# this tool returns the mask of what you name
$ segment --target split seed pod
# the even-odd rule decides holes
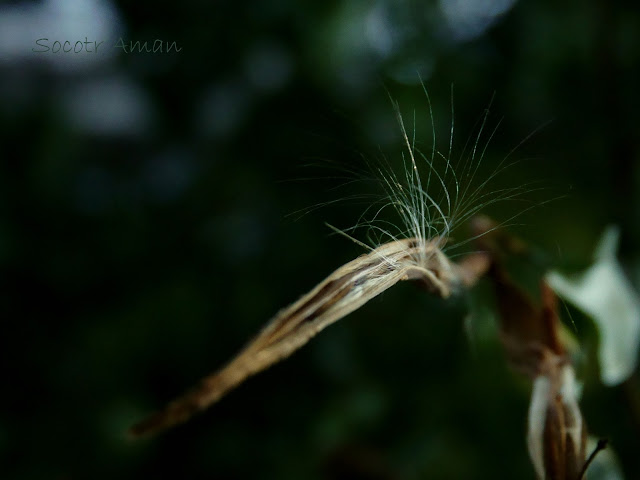
[[[570,364],[556,364],[548,374],[538,376],[534,381],[528,420],[528,428],[527,441],[530,455],[539,479],[558,480],[580,480],[583,476],[585,467],[586,427],[577,403],[575,374]]]

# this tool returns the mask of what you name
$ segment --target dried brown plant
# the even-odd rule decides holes
[[[512,281],[503,263],[505,257],[525,251],[527,246],[518,239],[497,228],[497,224],[485,217],[476,217],[472,223],[477,243],[490,259],[488,275],[494,287],[499,315],[499,331],[508,362],[517,370],[528,376],[533,382],[531,401],[528,416],[528,428],[527,441],[530,456],[538,478],[542,480],[581,480],[585,476],[588,465],[598,451],[605,447],[605,442],[601,441],[595,451],[586,459],[587,428],[578,405],[577,384],[573,367],[559,336],[560,321],[557,311],[557,297],[544,280],[540,280],[540,301],[539,305]]]
[[[207,408],[249,377],[286,358],[306,343],[321,330],[352,312],[400,281],[412,280],[419,283],[427,290],[443,298],[447,298],[455,288],[472,285],[487,264],[479,257],[471,257],[461,266],[454,264],[443,254],[438,245],[443,240],[436,238],[424,245],[419,239],[412,238],[388,243],[340,267],[299,300],[279,312],[247,346],[223,368],[202,380],[196,388],[170,403],[163,409],[134,426],[130,431],[135,435],[151,434],[186,421],[194,414]]]
[[[393,101],[404,145],[402,171],[396,174],[387,162],[371,168],[376,173],[385,192],[384,201],[369,222],[359,221],[357,227],[366,226],[376,238],[371,246],[358,241],[345,231],[335,230],[371,251],[340,267],[295,303],[280,311],[238,355],[219,371],[203,379],[196,388],[136,425],[130,430],[136,436],[154,433],[185,421],[195,413],[208,407],[250,376],[287,357],[310,340],[318,332],[357,309],[399,281],[410,280],[420,283],[426,290],[445,299],[460,286],[471,286],[489,265],[483,255],[472,255],[457,266],[445,253],[446,245],[454,228],[475,213],[480,206],[511,198],[523,192],[518,188],[503,189],[490,196],[483,190],[490,179],[484,179],[478,186],[473,182],[486,147],[479,143],[488,117],[486,111],[471,149],[461,156],[462,166],[456,174],[451,161],[452,150],[453,118],[448,153],[443,155],[435,148],[435,130],[432,123],[433,145],[429,156],[416,149],[414,136],[410,141],[398,104]],[[385,208],[395,211],[400,221],[394,226],[378,218]],[[432,108],[425,89],[430,113]]]
[[[448,155],[435,150],[435,130],[430,157],[421,153],[409,139],[398,106],[394,103],[406,150],[403,160],[403,173],[397,176],[387,165],[377,169],[386,193],[386,202],[377,210],[372,221],[363,224],[376,234],[374,245],[369,246],[353,238],[345,231],[335,230],[371,250],[339,268],[297,301],[282,310],[224,367],[203,379],[198,386],[132,427],[130,431],[134,436],[153,434],[186,421],[195,414],[209,407],[251,376],[288,357],[323,329],[356,310],[400,281],[414,281],[430,293],[445,299],[455,291],[473,286],[482,276],[487,275],[494,286],[500,318],[499,331],[508,362],[531,379],[533,384],[528,420],[527,444],[538,479],[551,480],[581,480],[593,456],[604,444],[600,444],[589,460],[585,458],[586,426],[577,403],[577,388],[573,367],[560,339],[556,297],[545,281],[540,281],[540,302],[533,301],[513,282],[503,264],[505,256],[527,250],[526,244],[508,234],[494,222],[484,217],[475,217],[472,221],[473,237],[465,242],[474,241],[479,249],[455,263],[447,253],[447,245],[454,227],[475,215],[482,206],[520,196],[527,189],[509,188],[487,193],[483,189],[496,172],[476,186],[472,184],[487,145],[478,145],[487,119],[487,111],[471,149],[457,174],[451,162],[451,137]],[[402,223],[396,234],[389,231],[387,221],[382,226],[374,224],[381,211],[389,207],[396,211]],[[428,168],[423,185],[417,159]],[[438,199],[430,192],[434,187],[441,191]],[[442,163],[440,171],[435,167],[437,159]]]

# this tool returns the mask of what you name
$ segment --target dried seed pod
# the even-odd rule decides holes
[[[560,357],[550,357],[550,367],[548,372],[537,377],[534,382],[528,418],[528,428],[527,441],[530,455],[539,480],[580,480],[585,466],[586,427],[577,403],[575,374],[572,367]]]
[[[426,243],[416,238],[410,238],[385,244],[339,268],[307,294],[288,307],[280,311],[248,345],[227,365],[215,373],[203,379],[195,389],[170,403],[167,407],[132,427],[131,433],[136,436],[154,433],[186,421],[194,414],[207,408],[249,377],[286,358],[306,343],[321,330],[359,308],[373,298],[400,281],[409,280],[417,281],[429,291],[446,299],[457,286],[474,282],[482,268],[482,262],[476,259],[472,266],[457,267],[439,249],[443,239],[435,238]]]
[[[370,221],[359,221],[355,227],[339,232],[372,251],[340,267],[301,299],[278,313],[256,337],[229,363],[219,371],[202,380],[198,387],[169,404],[166,408],[131,428],[132,435],[150,434],[185,421],[214,403],[250,376],[285,358],[308,342],[318,332],[357,309],[401,280],[415,280],[429,292],[446,299],[457,286],[470,287],[489,269],[491,259],[484,253],[471,254],[459,264],[453,263],[443,252],[444,245],[456,227],[480,209],[494,203],[519,197],[528,190],[518,187],[503,188],[490,193],[483,191],[493,177],[508,167],[504,159],[487,180],[474,182],[487,145],[495,130],[490,134],[486,144],[480,146],[489,113],[487,109],[469,152],[460,158],[461,168],[457,174],[452,163],[453,121],[452,117],[448,152],[442,153],[436,149],[435,125],[432,120],[432,146],[430,154],[419,151],[415,145],[415,135],[408,135],[398,104],[392,100],[406,152],[402,157],[403,170],[398,174],[388,165],[382,164],[374,168],[386,193],[383,205],[374,204],[377,210]],[[351,237],[347,232],[362,226],[368,227],[373,248]],[[381,212],[387,208],[395,210],[400,221],[397,225],[378,218]],[[424,88],[430,114],[432,105]],[[427,170],[422,174],[418,164]],[[392,239],[387,244],[383,239]]]

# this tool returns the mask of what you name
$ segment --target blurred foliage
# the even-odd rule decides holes
[[[353,202],[332,203],[293,222],[287,214],[335,199],[335,173],[303,167],[324,159],[352,169],[362,154],[399,160],[400,134],[387,93],[396,99],[423,146],[430,147],[430,117],[420,77],[430,93],[439,148],[448,149],[452,84],[455,125],[454,151],[459,155],[489,105],[491,128],[501,122],[483,161],[488,172],[528,135],[546,124],[511,155],[521,162],[500,174],[495,188],[541,181],[544,189],[529,194],[527,203],[504,203],[484,212],[504,221],[523,209],[512,230],[538,248],[547,263],[570,271],[588,266],[594,244],[606,224],[616,223],[621,231],[620,261],[637,289],[640,278],[640,181],[639,156],[640,12],[634,2],[400,1],[309,1],[134,3],[94,0],[74,9],[70,0],[13,3],[0,6],[0,118],[2,145],[0,172],[1,371],[5,384],[0,411],[0,469],[2,478],[228,478],[299,479],[534,478],[524,440],[530,385],[506,367],[492,318],[490,291],[482,284],[470,297],[441,302],[402,284],[326,331],[291,359],[254,378],[191,423],[150,441],[127,442],[125,428],[226,361],[268,318],[362,249],[330,233],[324,222],[343,227],[354,224],[364,206]],[[570,310],[583,351],[577,375],[584,380],[583,412],[593,435],[608,437],[627,478],[639,478],[640,382],[637,374],[620,387],[606,388],[599,382],[595,358],[597,331],[578,311]],[[106,41],[103,54],[33,53],[36,38]],[[110,47],[119,39],[176,41],[180,53],[125,53]],[[476,306],[472,320],[464,327],[469,304]]]

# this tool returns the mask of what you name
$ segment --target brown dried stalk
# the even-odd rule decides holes
[[[541,298],[539,306],[513,283],[501,262],[505,255],[526,252],[526,246],[518,240],[497,229],[496,223],[484,217],[474,219],[473,225],[480,247],[489,255],[491,262],[488,274],[494,286],[499,312],[499,330],[508,360],[513,367],[529,376],[534,381],[528,417],[528,428],[527,441],[530,455],[538,478],[546,480],[582,480],[590,462],[598,451],[605,447],[601,441],[589,460],[585,460],[587,430],[577,402],[575,373],[558,335],[559,323],[556,295],[544,281],[539,282]]]
[[[483,255],[471,256],[459,265],[453,263],[439,250],[444,239],[434,238],[426,243],[416,238],[410,238],[387,243],[342,266],[296,302],[280,311],[246,347],[222,369],[203,379],[197,387],[169,404],[163,409],[132,427],[130,432],[135,436],[152,434],[186,421],[194,414],[207,408],[249,377],[286,358],[306,343],[321,330],[352,312],[400,281],[409,280],[417,281],[429,291],[446,299],[458,285],[472,285],[486,269],[488,263]]]

